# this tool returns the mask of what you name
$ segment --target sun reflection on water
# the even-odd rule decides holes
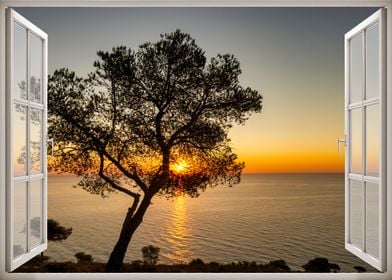
[[[166,227],[167,235],[166,241],[168,242],[170,249],[170,253],[162,254],[167,258],[172,261],[177,263],[181,262],[185,262],[189,261],[190,255],[188,240],[188,238],[191,234],[188,221],[187,220],[186,198],[183,196],[177,196],[174,200],[172,205],[173,205],[172,211],[170,215],[170,219]]]

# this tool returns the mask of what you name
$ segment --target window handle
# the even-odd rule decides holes
[[[340,148],[342,143],[343,143],[345,148],[346,146],[346,136],[343,138],[338,138],[337,142],[338,148],[338,153],[339,157],[341,153],[340,149],[341,150]]]
[[[47,139],[47,141],[48,145],[50,142],[51,150],[51,155],[54,156],[54,138],[51,138]]]

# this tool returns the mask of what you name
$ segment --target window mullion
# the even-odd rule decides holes
[[[367,185],[365,181],[366,167],[366,108],[364,102],[366,98],[366,30],[364,30],[362,36],[363,34],[362,41],[362,58],[363,62],[362,93],[362,172],[363,198],[362,205],[363,203],[363,235],[362,246],[364,253],[367,250],[366,245],[366,222],[367,224],[366,215],[367,210],[366,207],[366,201]]]
[[[27,222],[26,226],[27,242],[27,252],[31,252],[31,235],[30,230],[31,210],[30,212],[31,204],[31,187],[30,172],[31,168],[30,167],[31,163],[30,160],[31,156],[30,155],[31,151],[30,146],[30,141],[31,129],[30,125],[31,121],[30,96],[30,74],[31,70],[30,67],[30,63],[31,59],[30,58],[31,54],[30,47],[30,32],[31,31],[27,30],[27,63],[26,96],[29,104],[27,108],[27,118],[26,151],[26,166],[28,179],[27,186],[27,205],[26,209],[27,213]]]

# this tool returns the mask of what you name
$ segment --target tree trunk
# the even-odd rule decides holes
[[[123,223],[120,235],[118,240],[114,248],[111,253],[104,272],[120,272],[123,265],[123,261],[128,247],[134,233],[137,229],[141,223],[144,215],[150,203],[150,199],[145,197],[144,197],[140,206],[135,215],[133,209],[129,207],[127,214]]]

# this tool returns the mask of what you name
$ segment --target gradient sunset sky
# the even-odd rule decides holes
[[[159,34],[171,32],[178,28],[185,32],[190,33],[200,47],[206,51],[207,58],[222,53],[234,54],[240,60],[243,73],[240,78],[242,85],[252,87],[262,93],[264,100],[262,113],[252,116],[244,126],[235,126],[230,133],[234,150],[246,164],[245,172],[281,173],[296,172],[344,172],[344,157],[337,154],[337,138],[344,136],[344,34],[374,12],[377,8],[220,8],[16,8],[15,10],[37,25],[49,35],[49,74],[59,67],[68,67],[79,75],[84,76],[93,69],[93,61],[97,59],[96,50],[110,50],[113,46],[124,45],[135,49],[145,41],[159,41]]]

